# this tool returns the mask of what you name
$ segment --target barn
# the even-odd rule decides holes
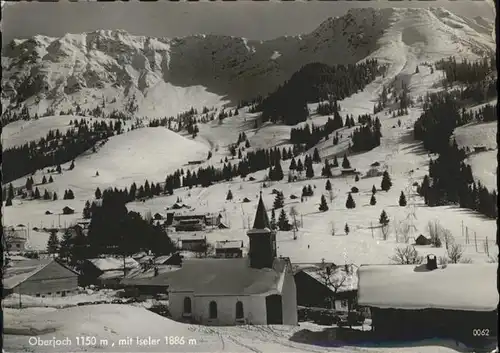
[[[3,278],[3,296],[14,293],[39,297],[54,296],[65,296],[76,292],[78,288],[78,273],[72,270],[53,259],[31,259],[29,260],[10,262],[4,271]]]
[[[415,240],[415,244],[418,245],[429,245],[431,244],[431,240],[423,235],[421,233]]]
[[[473,340],[474,330],[480,329],[487,330],[490,336],[497,336],[497,307],[499,299],[496,282],[497,274],[497,264],[452,264],[437,266],[435,256],[428,256],[427,263],[420,265],[364,265],[359,268],[358,305],[370,308],[372,319],[372,328],[377,336],[393,339],[398,338],[409,339],[431,337],[443,337],[454,338],[463,342],[468,339]]]
[[[203,251],[206,249],[207,243],[206,236],[203,234],[187,234],[179,237],[178,239],[181,243],[181,248],[182,250],[193,251]]]

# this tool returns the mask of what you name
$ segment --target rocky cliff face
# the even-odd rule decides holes
[[[417,53],[423,60],[436,57],[435,52],[443,44],[442,56],[453,54],[469,57],[480,56],[493,51],[496,46],[491,36],[492,24],[482,19],[464,19],[441,9],[354,9],[341,17],[328,19],[311,33],[300,36],[282,37],[267,41],[256,41],[243,38],[209,35],[202,35],[171,39],[134,36],[122,30],[103,30],[80,34],[68,34],[60,38],[38,36],[25,40],[13,40],[2,52],[2,109],[19,109],[25,105],[33,112],[41,113],[50,108],[56,111],[78,106],[91,108],[99,104],[109,109],[122,110],[132,106],[135,114],[162,116],[173,114],[185,108],[231,100],[246,99],[269,93],[306,63],[347,64],[354,63],[369,57],[375,57],[389,63],[395,58],[404,58],[407,52]]]

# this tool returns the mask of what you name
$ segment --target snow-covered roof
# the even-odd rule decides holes
[[[115,258],[109,257],[107,258],[101,258],[89,259],[88,261],[94,265],[94,266],[102,271],[107,271],[123,269],[123,258]],[[129,257],[125,259],[125,264],[126,268],[131,268],[138,267],[139,263],[132,258]]]
[[[11,289],[17,286],[28,279],[41,270],[53,261],[53,259],[29,259],[31,260],[19,261],[13,262],[11,266],[6,267],[3,274],[3,284],[5,289]]]
[[[184,242],[188,241],[192,241],[205,240],[206,238],[205,234],[201,233],[203,234],[191,234],[181,235],[177,238],[181,241]]]
[[[184,261],[181,269],[170,274],[168,281],[170,285],[169,291],[174,292],[193,292],[194,296],[208,296],[217,295],[226,296],[281,294],[285,274],[289,263],[286,259],[275,259],[273,265],[273,269],[266,268],[262,269],[256,269],[250,267],[248,258],[239,258],[237,259],[192,259]]]
[[[170,255],[165,255],[159,256],[154,259],[154,263],[157,264],[163,264],[170,259],[173,255],[172,254]]]
[[[218,249],[233,249],[237,248],[238,249],[243,247],[243,243],[242,241],[234,240],[227,240],[223,241],[217,241],[215,245],[215,248]]]
[[[496,280],[497,276],[497,264],[449,264],[429,272],[424,265],[364,265],[359,268],[358,273],[359,280],[358,289],[358,304],[364,306],[413,310],[431,308],[454,310],[477,311],[492,311],[496,309],[499,299]]]
[[[110,270],[105,272],[97,278],[100,280],[104,280],[117,279],[122,278],[124,274],[123,270]]]
[[[168,274],[181,269],[182,268],[179,266],[161,265],[157,265],[148,269],[136,268],[130,271],[121,282],[122,284],[127,285],[168,285],[168,276],[161,276],[167,274]],[[157,268],[158,273],[155,277],[155,268]],[[156,281],[152,282],[153,277]]]

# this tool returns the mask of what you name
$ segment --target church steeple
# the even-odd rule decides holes
[[[276,233],[271,228],[268,215],[262,198],[262,193],[261,191],[259,202],[257,208],[253,226],[247,233],[250,239],[250,247],[249,251],[250,265],[253,268],[272,268],[273,262],[277,255],[276,248]]]
[[[269,220],[265,206],[262,199],[262,191],[260,194],[259,202],[257,208],[255,217],[253,227],[254,230],[258,230],[271,229]]]

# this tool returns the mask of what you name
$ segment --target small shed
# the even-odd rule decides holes
[[[52,211],[48,210],[45,212],[45,215],[51,215],[54,213]]]
[[[421,233],[415,240],[415,244],[418,245],[429,245],[431,244],[431,240],[423,235]]]
[[[223,241],[217,241],[215,245],[215,256],[219,258],[241,258],[242,256],[243,241],[229,240]]]
[[[245,203],[247,203],[252,202],[246,197],[245,197],[242,202]]]
[[[75,210],[72,208],[68,206],[65,206],[62,210],[63,214],[66,215],[74,214]]]

